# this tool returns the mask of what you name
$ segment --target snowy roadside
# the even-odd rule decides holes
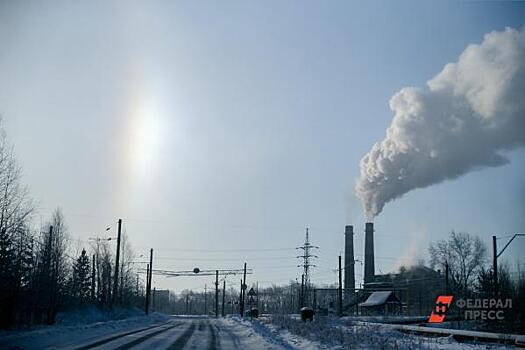
[[[56,348],[80,341],[98,338],[110,334],[115,334],[123,331],[156,325],[164,323],[169,319],[168,315],[154,313],[147,316],[134,316],[116,320],[108,320],[112,317],[124,317],[133,314],[122,311],[115,314],[100,313],[99,315],[86,315],[82,312],[68,314],[57,324],[49,326],[39,326],[27,331],[2,331],[0,334],[0,349],[8,348],[27,349],[33,349]],[[94,318],[103,320],[90,323]]]
[[[261,318],[259,322],[264,327],[269,330],[271,336],[278,336],[289,344],[293,344],[302,349],[311,344],[311,349],[411,349],[447,350],[460,349],[468,350],[485,349],[513,349],[515,347],[497,344],[488,344],[462,343],[458,342],[451,337],[425,337],[408,334],[397,331],[383,325],[353,325],[335,318],[318,318],[312,322],[305,322],[286,316],[277,315],[270,317]]]
[[[289,349],[314,350],[318,349],[323,350],[331,349],[318,342],[314,341],[295,335],[288,331],[279,330],[273,325],[258,319],[249,320],[247,319],[242,320],[238,317],[229,317],[221,321],[226,325],[246,343],[247,349]],[[259,341],[264,339],[264,342]]]

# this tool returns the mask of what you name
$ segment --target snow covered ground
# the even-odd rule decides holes
[[[286,316],[277,316],[263,317],[257,320],[242,320],[237,317],[230,317],[217,319],[205,317],[185,316],[170,316],[156,314],[146,317],[133,317],[121,320],[72,325],[61,324],[25,332],[0,333],[0,349],[181,349],[252,349],[256,350],[279,349],[303,349],[307,350],[322,349],[435,349],[439,350],[460,349],[470,350],[483,349],[510,349],[514,347],[495,344],[458,343],[450,337],[432,338],[404,334],[390,328],[379,325],[350,324],[346,321],[335,318],[318,318],[313,322],[305,322]]]
[[[312,322],[303,322],[294,317],[276,315],[271,317],[263,318],[259,321],[276,336],[283,338],[289,343],[297,343],[300,349],[310,345],[306,341],[313,341],[313,348],[322,349],[425,349],[447,350],[458,349],[465,350],[488,349],[515,349],[508,345],[466,342],[458,342],[451,337],[426,337],[408,334],[400,332],[387,325],[373,324],[350,324],[348,320],[326,317],[318,317]]]
[[[29,331],[22,331],[0,332],[0,349],[45,349],[62,348],[70,344],[75,344],[85,340],[96,339],[104,335],[111,334],[119,334],[131,330],[152,327],[166,322],[170,317],[160,314],[153,314],[147,317],[145,316],[137,316],[119,320],[105,321],[87,323],[87,320],[92,320],[94,316],[78,315],[75,317],[69,315],[65,321],[52,326],[41,326]],[[107,316],[96,315],[95,319],[106,318]]]

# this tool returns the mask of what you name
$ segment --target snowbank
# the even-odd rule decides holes
[[[4,331],[0,333],[0,349],[9,348],[16,346],[22,349],[39,349],[46,348],[50,346],[62,347],[68,344],[82,340],[95,339],[108,334],[113,334],[125,330],[136,328],[144,327],[165,322],[170,317],[167,315],[154,313],[147,316],[143,315],[139,316],[132,316],[130,315],[137,314],[137,310],[120,310],[116,309],[108,312],[90,310],[77,310],[62,314],[60,320],[57,324],[49,326],[39,326],[29,331]],[[111,318],[125,317],[126,315],[131,317],[115,320]]]

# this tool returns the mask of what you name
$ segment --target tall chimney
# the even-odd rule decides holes
[[[353,230],[353,226],[347,225],[345,228],[345,244],[344,277],[345,299],[346,302],[350,302],[354,296],[355,281],[354,258]]]
[[[365,250],[364,273],[364,282],[366,286],[366,284],[374,281],[375,272],[374,263],[374,239],[373,235],[374,231],[374,227],[372,222],[367,222],[365,228]]]

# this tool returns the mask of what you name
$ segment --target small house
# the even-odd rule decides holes
[[[397,298],[393,291],[378,291],[372,293],[366,300],[365,302],[359,304],[360,309],[362,314],[371,315],[396,315],[400,313],[402,309],[402,305],[401,301]]]

